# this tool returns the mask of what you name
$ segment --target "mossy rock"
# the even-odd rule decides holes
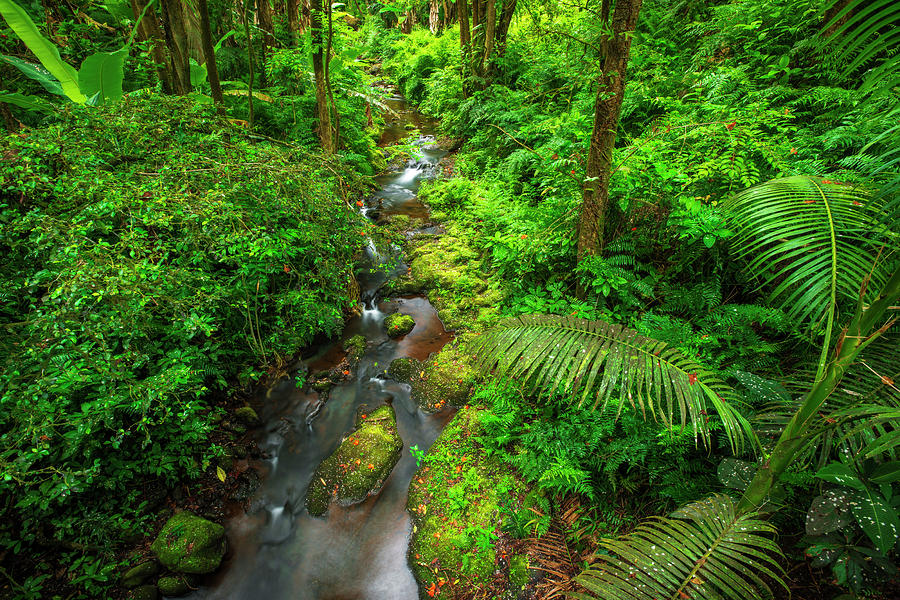
[[[521,511],[521,501],[526,495],[527,487],[508,464],[494,456],[487,456],[477,439],[484,433],[481,423],[482,408],[472,406],[459,410],[431,447],[411,483],[407,506],[416,525],[409,547],[410,565],[423,593],[451,573],[460,580],[454,587],[454,598],[515,598],[528,579],[527,560],[524,565],[515,553],[505,562],[498,560],[498,547],[510,548],[508,541],[499,539],[507,534],[502,532],[504,506]]]
[[[176,514],[168,520],[151,546],[151,550],[155,553],[162,565],[172,571],[181,573],[204,574],[216,571],[224,555],[226,543],[225,532],[222,526],[185,511]]]
[[[410,383],[412,390],[412,398],[423,410],[432,412],[443,408],[447,405],[454,406],[461,406],[468,400],[475,377],[475,373],[470,364],[469,358],[455,344],[448,344],[441,351],[424,362],[409,358],[394,359],[389,367],[388,374],[399,381]]]
[[[415,320],[411,316],[400,313],[393,313],[384,318],[384,325],[389,337],[393,338],[408,334],[415,326]]]
[[[244,406],[235,410],[234,415],[235,419],[247,426],[254,427],[261,424],[261,420],[255,410],[249,406]]]
[[[197,583],[195,579],[188,575],[181,575],[171,576],[160,577],[157,583],[158,590],[164,596],[174,597],[183,596],[191,592]]]
[[[353,363],[357,362],[362,356],[365,351],[367,344],[367,342],[364,336],[357,334],[342,343],[343,348],[347,353],[347,357],[350,362]]]
[[[154,559],[140,564],[130,569],[122,575],[121,582],[124,588],[135,588],[143,584],[150,578],[157,574],[159,570],[159,565]]]
[[[332,500],[344,505],[357,503],[379,490],[400,458],[403,443],[397,432],[396,420],[393,407],[383,406],[358,420],[358,429],[345,440],[334,453],[321,463],[314,474],[307,496],[306,504],[311,516],[323,515]]]
[[[144,585],[131,590],[128,596],[129,600],[157,600],[158,596],[158,590],[156,586],[152,585]]]

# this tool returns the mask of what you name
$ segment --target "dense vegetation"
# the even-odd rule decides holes
[[[403,241],[410,270],[394,289],[425,293],[460,341],[421,370],[421,380],[450,364],[475,382],[473,396],[424,463],[431,471],[411,493],[413,512],[427,500],[453,521],[471,518],[467,528],[431,545],[416,537],[414,556],[474,551],[459,570],[465,583],[454,592],[441,575],[416,572],[427,594],[512,598],[529,579],[520,552],[501,587],[483,550],[529,546],[531,560],[553,566],[536,594],[582,591],[598,598],[746,598],[795,592],[799,597],[884,597],[896,585],[900,532],[900,390],[900,331],[896,322],[900,285],[897,14],[889,2],[784,0],[546,2],[542,0],[473,0],[326,5],[319,0],[200,1],[37,3],[0,0],[0,110],[9,133],[0,141],[0,471],[0,589],[16,598],[108,596],[129,550],[155,520],[147,490],[212,476],[227,449],[211,440],[236,392],[281,374],[293,355],[319,336],[336,336],[358,300],[357,273],[368,239]],[[368,179],[409,146],[376,149],[385,93],[375,79],[388,77],[421,112],[437,117],[453,148],[442,175],[419,191],[444,235],[397,237],[400,218],[378,227],[358,214]],[[473,459],[462,483],[445,470],[465,456]],[[492,497],[465,504],[473,490]],[[442,525],[421,527],[438,540]],[[519,499],[504,505],[497,488]]]

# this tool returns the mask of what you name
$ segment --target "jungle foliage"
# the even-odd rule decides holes
[[[352,209],[366,178],[386,165],[375,145],[385,106],[377,80],[387,76],[423,112],[437,117],[456,151],[444,177],[422,186],[420,195],[446,230],[428,297],[452,319],[474,365],[489,377],[476,386],[477,438],[467,445],[531,486],[528,505],[503,507],[504,529],[515,537],[566,550],[570,571],[558,571],[557,591],[597,598],[736,598],[807,594],[792,567],[808,561],[820,594],[876,597],[896,584],[900,533],[900,359],[897,305],[900,294],[897,8],[889,1],[738,0],[692,1],[399,0],[393,3],[209,2],[202,20],[192,19],[188,0],[59,3],[0,0],[0,115],[10,133],[0,141],[0,517],[0,566],[16,597],[38,598],[52,579],[73,597],[96,597],[110,588],[121,545],[149,519],[141,489],[150,480],[166,489],[208,470],[223,449],[209,443],[223,397],[273,371],[317,335],[338,332],[353,298],[351,274],[372,227]],[[586,254],[577,247],[586,189],[605,193],[599,244]],[[465,513],[464,485],[453,496],[428,488],[457,513]],[[31,571],[7,570],[11,557],[26,557]],[[597,122],[608,135],[597,166]],[[628,15],[637,19],[633,33],[617,30]],[[622,83],[621,105],[603,107]]]

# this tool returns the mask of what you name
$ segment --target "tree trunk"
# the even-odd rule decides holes
[[[642,0],[616,0],[612,21],[612,36],[606,40],[606,55],[598,83],[598,88],[595,104],[593,129],[588,156],[585,180],[583,186],[583,200],[579,216],[577,256],[579,261],[588,256],[601,254],[605,240],[605,228],[608,210],[612,157],[626,82],[626,70],[631,42],[630,32],[635,30]]]
[[[191,91],[189,55],[188,42],[183,19],[184,13],[181,0],[160,0],[164,20],[167,46],[172,68],[172,93],[179,95],[185,95]]]
[[[299,44],[300,29],[299,24],[299,6],[300,0],[286,0],[286,7],[288,27],[291,37],[291,42],[293,47],[297,47]]]
[[[136,22],[140,21],[138,29],[138,39],[149,43],[151,57],[156,67],[158,76],[165,94],[174,94],[174,86],[170,63],[167,55],[165,38],[159,22],[155,8],[151,7],[144,12],[149,0],[130,0],[132,11]],[[142,12],[144,16],[141,18]]]
[[[429,29],[433,35],[437,35],[441,28],[440,11],[439,0],[430,0],[429,11]]]
[[[207,0],[198,0],[198,8],[200,21],[201,37],[202,46],[207,72],[207,77],[210,84],[212,99],[219,107],[219,112],[224,112],[223,95],[218,74],[214,47],[212,41],[212,35]]]
[[[407,10],[405,14],[404,20],[400,27],[401,33],[406,34],[411,33],[413,26],[415,22],[415,14],[414,10]]]
[[[312,47],[312,60],[316,90],[316,112],[318,120],[318,133],[322,150],[328,154],[334,154],[334,144],[330,113],[327,98],[327,88],[324,64],[324,57],[325,47],[323,37],[323,23],[324,17],[323,0],[310,0],[310,28]]]
[[[329,115],[333,117],[333,141],[335,149],[338,147],[340,138],[340,117],[334,99],[332,86],[330,76],[330,61],[332,56],[333,36],[333,22],[332,7],[329,0],[325,0],[325,5],[328,22],[328,30],[326,50],[324,58],[324,63],[325,81],[330,109]]]
[[[487,0],[485,8],[485,16],[483,44],[483,50],[478,58],[478,73],[483,79],[485,77],[494,45],[494,41],[496,33],[496,9],[495,0]],[[481,84],[486,87],[486,81]]]
[[[276,42],[274,32],[274,22],[272,8],[269,0],[257,0],[257,11],[261,30],[265,31],[264,43],[267,48],[273,47]]]
[[[461,70],[461,74],[463,93],[464,98],[470,95],[469,69],[471,51],[471,42],[469,18],[467,0],[458,0],[457,4],[458,16],[460,27]]]
[[[254,99],[253,94],[254,90],[255,76],[253,42],[250,26],[249,6],[253,6],[248,2],[242,6],[241,14],[245,32],[245,36],[247,39],[247,52],[249,71],[249,75],[248,94],[247,98],[248,102],[248,125],[252,128],[254,121]]]

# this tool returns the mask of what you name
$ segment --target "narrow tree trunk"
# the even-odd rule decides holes
[[[577,256],[579,261],[587,256],[601,254],[603,250],[606,220],[608,210],[612,157],[626,82],[626,70],[631,42],[630,32],[635,29],[642,0],[616,0],[612,19],[612,35],[606,42],[606,55],[598,83],[598,89],[595,102],[593,131],[590,144],[583,193],[583,200],[579,216]]]
[[[181,0],[160,0],[163,15],[165,22],[165,29],[167,46],[172,68],[172,92],[177,95],[185,95],[191,91],[189,55],[187,36],[183,20],[184,13]]]
[[[332,8],[329,0],[325,0],[326,4],[325,6],[328,20],[328,36],[324,61],[325,81],[330,109],[330,114],[333,118],[333,142],[336,149],[339,144],[340,138],[340,116],[334,100],[333,91],[330,76],[330,62],[332,54],[333,38],[333,21]]]
[[[430,0],[429,9],[429,29],[433,35],[437,35],[441,28],[439,0]]]
[[[204,59],[204,55],[202,45],[202,39],[201,26],[199,12],[195,7],[196,3],[189,0],[181,0],[186,41],[186,45],[188,52],[188,57],[194,59],[199,65]]]
[[[334,144],[330,114],[327,98],[327,88],[325,75],[324,60],[325,45],[323,38],[323,21],[324,13],[322,0],[310,0],[310,28],[312,47],[312,60],[316,89],[316,110],[318,121],[318,134],[323,151],[328,154],[334,154]]]
[[[207,77],[210,84],[212,99],[219,107],[219,112],[224,112],[223,95],[218,74],[215,53],[212,41],[212,35],[207,0],[198,0],[198,7],[200,22],[202,47],[207,71]]]
[[[464,97],[468,97],[470,93],[469,72],[469,68],[471,52],[471,42],[470,29],[467,0],[457,0],[458,19],[460,24],[461,73],[462,85]]]
[[[247,51],[249,70],[248,101],[248,121],[249,127],[252,127],[254,122],[254,97],[253,97],[255,78],[253,43],[249,22],[249,8],[251,5],[249,0],[242,7],[241,13],[247,42]]]
[[[288,27],[291,37],[291,42],[293,47],[299,46],[299,37],[300,33],[299,20],[299,6],[300,0],[286,0],[286,6]]]
[[[401,33],[406,34],[411,33],[413,26],[415,22],[415,14],[414,10],[407,10],[405,14],[404,20],[400,27]]]
[[[485,77],[493,48],[494,41],[496,33],[496,9],[495,0],[487,0],[485,8],[484,39],[483,51],[478,58],[479,64],[478,71],[480,76]],[[482,81],[482,87],[485,87],[487,81]]]
[[[151,7],[144,12],[149,0],[129,0],[136,23],[139,19],[138,39],[149,43],[151,58],[156,66],[158,77],[161,83],[163,92],[167,94],[174,94],[173,76],[171,72],[171,65],[167,54],[165,37],[158,20],[155,8]]]
[[[267,48],[275,47],[274,22],[272,8],[269,0],[256,0],[257,4],[257,11],[261,30],[265,31],[264,43]]]

